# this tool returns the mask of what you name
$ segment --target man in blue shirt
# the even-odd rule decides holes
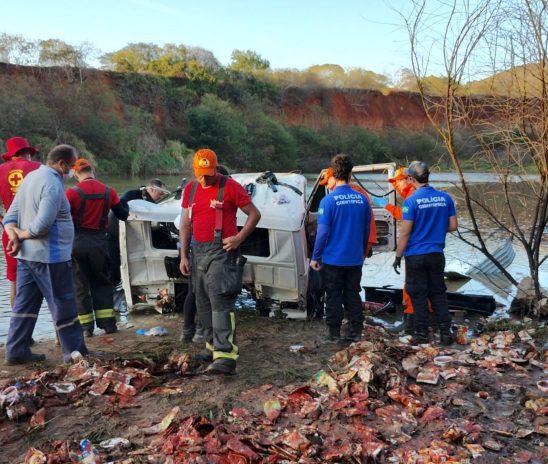
[[[453,338],[450,330],[451,318],[449,314],[444,276],[445,258],[443,253],[447,232],[455,231],[458,226],[454,202],[450,195],[435,189],[429,185],[429,168],[424,162],[414,160],[405,171],[416,191],[405,200],[402,208],[403,220],[393,266],[397,274],[401,263],[401,259],[404,255],[406,276],[405,287],[411,298],[415,313],[415,344],[428,343],[428,300],[430,300],[432,308],[437,320],[440,332],[440,344],[445,345],[453,344]]]
[[[71,352],[77,351],[84,355],[88,354],[77,312],[73,284],[71,259],[74,231],[70,207],[63,188],[63,180],[71,175],[77,156],[76,149],[68,145],[58,145],[49,152],[46,164],[25,176],[4,219],[4,225],[9,238],[7,252],[18,258],[16,293],[6,344],[5,356],[7,365],[23,364],[44,361],[45,355],[31,352],[30,348],[32,335],[43,299],[46,299],[60,341],[64,362],[71,362]]]
[[[336,183],[334,191],[322,199],[318,211],[318,227],[314,250],[310,265],[313,270],[323,270],[326,294],[326,323],[329,330],[328,341],[336,342],[341,339],[341,328],[343,317],[343,306],[349,323],[349,331],[346,340],[357,341],[361,337],[363,322],[363,315],[360,295],[362,268],[367,249],[370,230],[371,211],[367,198],[349,185],[353,166],[351,157],[345,154],[338,154],[330,161]]]

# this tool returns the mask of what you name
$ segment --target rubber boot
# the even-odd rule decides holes
[[[404,330],[405,334],[413,336],[415,334],[414,319],[414,315],[412,314],[404,314]]]
[[[454,343],[454,339],[453,335],[451,331],[450,324],[440,324],[440,345],[445,346],[449,346],[453,344]]]
[[[416,345],[425,344],[429,344],[428,327],[426,326],[424,327],[417,327],[415,328],[415,332],[413,336],[413,343]]]

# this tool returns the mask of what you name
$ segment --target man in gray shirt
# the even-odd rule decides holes
[[[50,151],[45,165],[27,175],[21,184],[10,208],[4,218],[4,225],[9,238],[7,253],[18,258],[17,291],[10,321],[5,353],[7,364],[12,365],[43,361],[46,356],[32,353],[30,349],[31,338],[43,298],[47,301],[60,340],[64,362],[70,362],[72,351],[77,351],[84,355],[88,354],[77,313],[72,276],[71,254],[74,230],[69,204],[63,188],[63,180],[69,176],[77,159],[77,151],[69,145],[58,145]]]

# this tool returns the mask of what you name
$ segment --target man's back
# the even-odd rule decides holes
[[[0,196],[4,207],[4,211],[8,210],[18,189],[26,175],[42,166],[39,162],[29,160],[22,158],[18,158],[6,162],[0,165]]]
[[[327,264],[342,266],[362,265],[365,253],[365,246],[369,235],[370,209],[368,202],[364,195],[353,190],[350,185],[342,185],[335,188],[332,193],[325,197],[320,204],[318,219],[318,224],[327,224],[330,229],[328,240],[323,253],[322,261]]]
[[[34,238],[30,240],[24,240],[17,258],[33,261],[48,263],[70,261],[74,230],[70,213],[70,206],[64,192],[60,177],[51,167],[41,166],[40,168],[28,174],[20,186],[16,196],[5,218],[5,222],[16,222],[21,229],[26,229]]]
[[[405,201],[402,209],[403,213],[403,219],[413,221],[413,226],[407,247],[405,251],[405,256],[442,252],[445,246],[445,239],[449,223],[449,217],[456,215],[454,201],[448,193],[439,191],[428,185],[418,189],[409,197]]]
[[[88,178],[80,182],[74,187],[67,190],[66,194],[71,206],[71,212],[76,226],[87,229],[100,229],[102,224],[104,229],[108,221],[108,212],[112,207],[120,202],[117,192],[114,188],[109,187],[108,206],[105,212],[105,206],[104,202],[107,186],[96,179],[92,178]],[[79,211],[82,206],[82,198],[78,190],[87,195],[103,195],[103,198],[91,199],[86,199],[84,207],[84,211]]]

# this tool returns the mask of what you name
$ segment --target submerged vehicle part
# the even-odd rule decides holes
[[[485,257],[476,264],[461,260],[447,264],[444,274],[447,278],[456,279],[469,279],[478,276],[480,277],[485,276],[502,274],[497,267],[489,258]],[[505,269],[513,262],[515,255],[515,251],[513,247],[512,239],[508,237],[492,254],[494,259],[500,263]]]
[[[448,305],[450,310],[465,311],[473,312],[488,316],[492,315],[496,308],[496,302],[493,296],[489,296],[476,294],[466,294],[451,292],[447,292]],[[364,286],[366,300],[372,302],[384,303],[393,302],[397,305],[401,305],[403,297],[402,289],[392,288],[391,286],[379,287],[374,287]]]

